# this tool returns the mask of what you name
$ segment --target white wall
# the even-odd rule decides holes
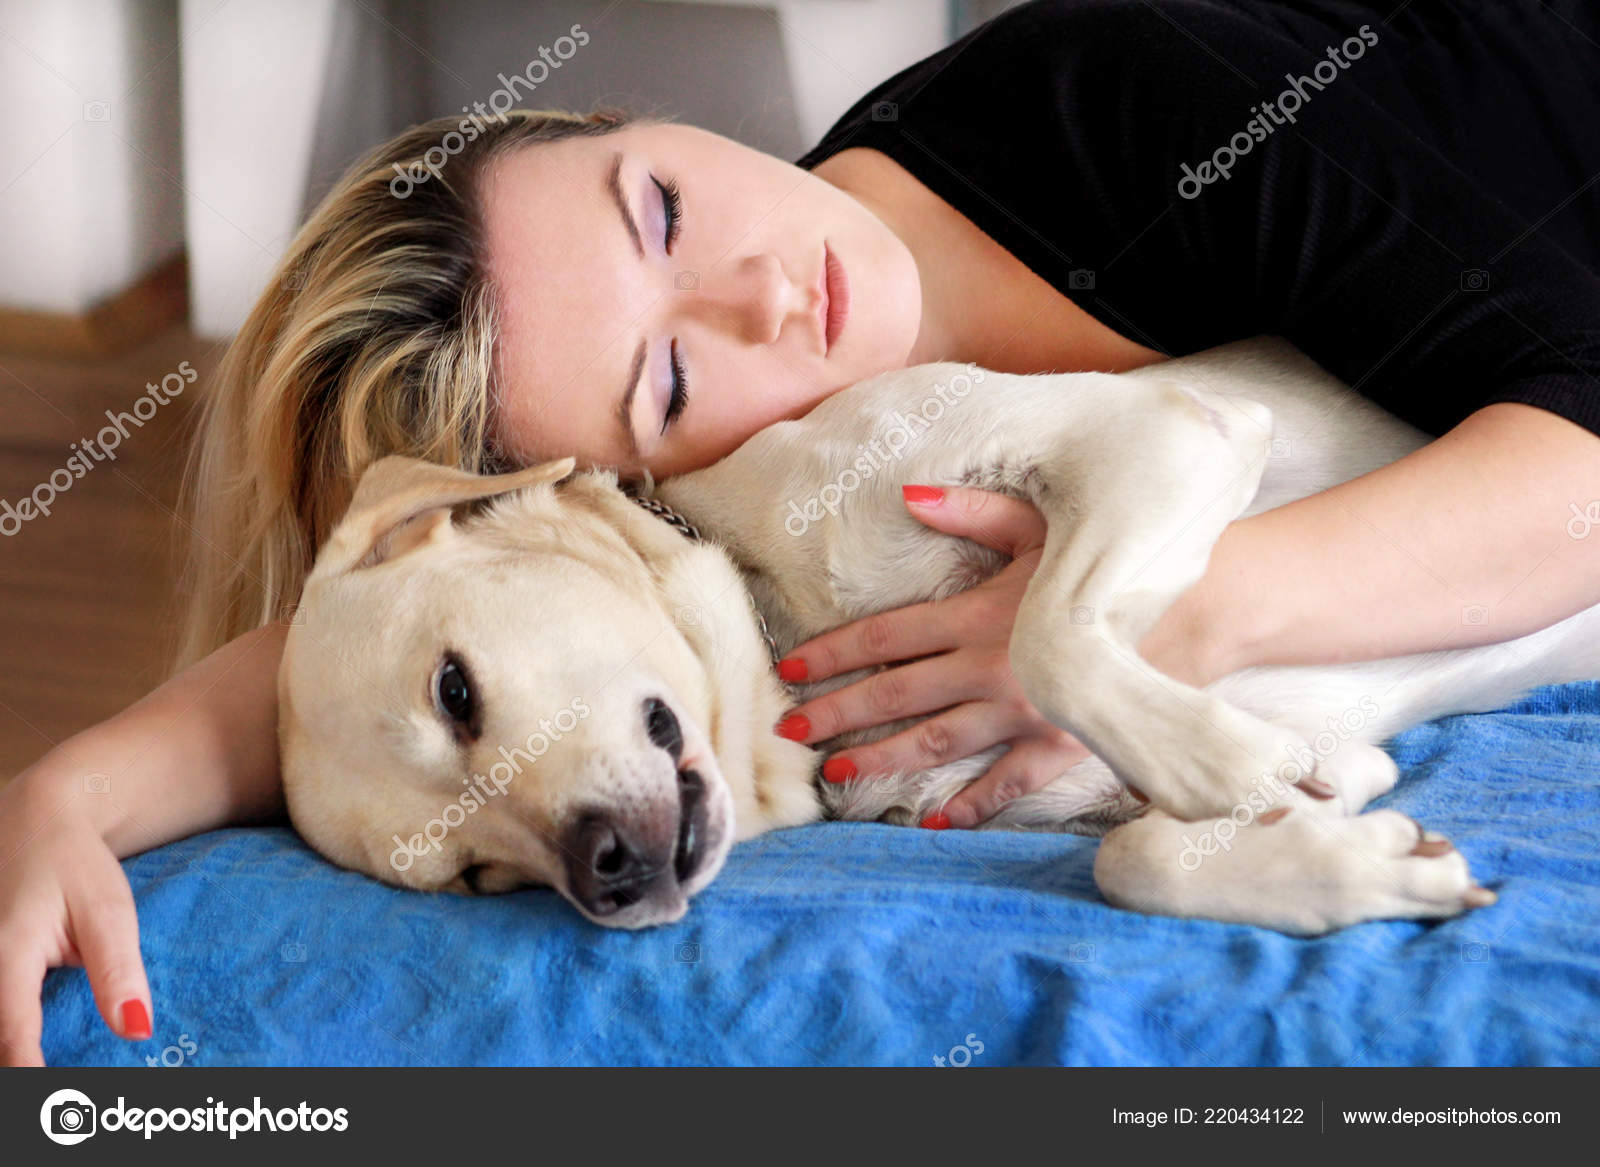
[[[182,249],[182,193],[180,179],[176,0],[0,0],[0,146],[0,305],[75,314],[120,291]]]

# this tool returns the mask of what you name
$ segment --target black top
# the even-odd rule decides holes
[[[1478,407],[1502,400],[1538,405],[1600,434],[1600,17],[1592,0],[1421,0],[1377,6],[1350,0],[1247,5],[1239,0],[1038,0],[1006,12],[871,90],[797,164],[807,170],[846,147],[869,146],[889,156],[1088,313],[1120,334],[1173,356],[1262,333],[1279,333],[1358,390],[1429,433],[1439,435]]]

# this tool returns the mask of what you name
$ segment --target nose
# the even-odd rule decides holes
[[[818,310],[820,295],[816,290],[791,280],[776,255],[765,253],[743,257],[721,271],[714,269],[706,274],[697,293],[690,293],[690,308],[713,316],[725,327],[731,327],[744,341],[769,345],[777,341],[787,323],[792,320],[802,327]]]
[[[645,899],[663,882],[675,886],[670,845],[650,853],[631,837],[624,826],[604,812],[590,812],[581,816],[575,824],[564,847],[569,886],[572,895],[588,912],[597,917],[609,916]]]

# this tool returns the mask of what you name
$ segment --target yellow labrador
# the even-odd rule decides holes
[[[1322,668],[1246,669],[1198,691],[1156,673],[1131,646],[1198,576],[1226,523],[1333,485],[1401,457],[1427,440],[1280,341],[1263,338],[1122,375],[1004,375],[946,362],[891,372],[837,393],[802,419],[769,427],[715,466],[663,483],[650,499],[629,498],[609,472],[575,472],[571,458],[488,478],[394,457],[373,465],[315,564],[289,637],[279,682],[283,776],[292,821],[331,860],[404,886],[484,893],[548,884],[598,924],[633,928],[677,920],[739,839],[826,816],[919,821],[989,765],[1000,749],[842,788],[818,781],[819,755],[772,732],[784,709],[822,687],[787,692],[772,668],[772,654],[855,618],[962,590],[1001,567],[997,554],[924,528],[905,512],[898,487],[909,482],[976,484],[1034,500],[1049,520],[1049,539],[1016,621],[1010,655],[1031,702],[1095,752],[1043,790],[1012,802],[991,826],[1103,833],[1096,882],[1112,903],[1151,912],[1206,916],[1310,934],[1378,917],[1440,917],[1494,901],[1449,843],[1393,811],[1359,812],[1396,780],[1394,763],[1373,744],[1422,719],[1501,706],[1531,686],[1600,675],[1600,607],[1508,645]]]

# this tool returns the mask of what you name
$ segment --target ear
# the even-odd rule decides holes
[[[379,564],[426,544],[449,536],[451,507],[496,496],[540,484],[558,482],[572,473],[576,459],[568,457],[502,475],[481,475],[403,456],[388,456],[372,464],[361,477],[350,506],[318,554],[314,574],[324,576]]]

